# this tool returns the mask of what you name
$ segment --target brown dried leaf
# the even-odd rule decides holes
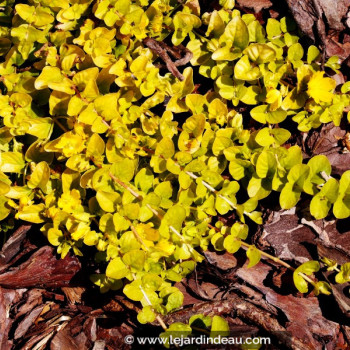
[[[237,0],[237,3],[242,7],[250,8],[254,10],[255,13],[257,13],[261,11],[263,9],[267,9],[271,7],[272,5],[271,1],[269,0]]]
[[[264,225],[264,231],[261,241],[267,241],[270,246],[275,250],[277,256],[284,260],[295,260],[302,263],[313,258],[305,247],[303,243],[312,243],[315,237],[315,233],[310,228],[300,224],[298,217],[294,214],[284,214],[280,212],[275,212],[273,215],[272,222]]]

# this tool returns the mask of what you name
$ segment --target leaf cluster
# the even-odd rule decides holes
[[[310,207],[311,214],[318,219],[326,217],[332,208],[335,218],[350,217],[350,171],[345,172],[339,181],[332,177],[332,169],[326,156],[317,156],[305,162],[300,148],[289,143],[291,132],[283,126],[292,120],[302,133],[329,122],[339,125],[350,99],[348,82],[340,88],[322,69],[320,52],[313,45],[305,53],[294,32],[295,26],[287,19],[269,19],[265,28],[251,15],[243,15],[234,8],[234,1],[220,1],[221,9],[202,14],[198,1],[177,2],[168,0],[104,0],[100,1],[38,0],[16,5],[10,0],[4,0],[2,5],[0,33],[1,79],[0,112],[0,220],[19,219],[41,225],[42,232],[63,258],[71,251],[82,256],[85,246],[95,246],[95,260],[106,272],[93,274],[90,279],[103,291],[121,289],[129,299],[141,302],[143,308],[138,317],[140,322],[153,322],[157,314],[165,314],[181,307],[184,295],[172,285],[193,271],[208,246],[233,253],[242,247],[246,249],[250,267],[260,262],[261,251],[246,243],[249,220],[262,225],[259,202],[273,191],[280,192],[280,205],[284,210],[295,206],[303,193],[313,196]],[[161,43],[167,40],[176,46],[184,44],[194,54],[181,80],[159,68],[157,55],[144,43],[144,38],[153,38]],[[214,89],[202,94],[196,91],[195,66],[199,66],[199,74],[212,80]],[[234,211],[237,221],[229,228],[214,218]],[[336,72],[339,67],[337,58],[330,58],[325,65]],[[234,109],[239,103],[250,109],[250,115],[244,116]],[[255,130],[246,128],[249,118],[259,126]],[[296,284],[300,290],[307,291],[297,273]],[[308,275],[304,267],[299,272]]]

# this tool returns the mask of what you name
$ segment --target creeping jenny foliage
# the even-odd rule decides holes
[[[174,0],[33,0],[16,5],[13,0],[1,1],[0,24],[1,87],[0,104],[0,220],[15,218],[42,225],[41,230],[63,258],[70,250],[80,256],[83,245],[96,247],[95,261],[106,267],[105,272],[90,277],[103,291],[122,288],[128,298],[141,302],[144,307],[139,316],[140,322],[152,322],[158,314],[167,313],[182,306],[183,294],[172,285],[194,270],[209,245],[220,251],[237,252],[248,235],[247,219],[262,224],[258,203],[273,191],[280,192],[280,206],[286,210],[296,205],[302,193],[312,196],[310,212],[317,219],[325,218],[331,211],[336,218],[350,217],[350,171],[345,172],[339,181],[331,176],[331,166],[326,156],[320,155],[305,162],[300,148],[288,142],[292,134],[285,126],[291,125],[304,133],[329,121],[339,126],[345,108],[350,104],[350,82],[336,88],[336,81],[324,74],[319,50],[313,45],[305,52],[298,42],[294,26],[288,19],[269,19],[265,28],[250,14],[242,14],[234,8],[234,0],[220,0],[219,9],[203,13],[197,0],[178,2]],[[143,42],[147,37],[192,51],[192,59],[182,71],[184,80],[180,80],[161,67],[159,57]],[[312,262],[295,273],[295,281],[300,291],[307,292],[307,286],[303,277],[320,269],[318,264]],[[231,213],[237,218],[232,227],[216,221],[215,216]],[[250,245],[247,252],[251,267],[260,260],[260,251]],[[339,67],[337,57],[332,57],[323,65],[336,72]],[[348,280],[349,269],[346,264],[338,275],[341,282]],[[209,85],[206,94],[198,93],[196,84]],[[247,107],[250,113],[243,118],[237,107]],[[318,285],[318,292],[329,292],[324,285]]]

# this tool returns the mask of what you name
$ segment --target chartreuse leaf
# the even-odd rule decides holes
[[[45,32],[35,28],[33,25],[27,24],[22,24],[12,28],[11,31],[11,35],[13,39],[13,42],[17,45],[18,51],[22,55],[23,60],[27,60],[32,51],[33,51],[35,42],[45,43],[47,41],[45,37]]]
[[[327,282],[323,281],[319,281],[315,283],[314,288],[314,294],[317,296],[321,294],[330,295],[332,292],[331,286]]]
[[[243,86],[239,86],[236,90],[237,91],[236,96],[242,102],[249,105],[254,105],[259,102],[261,90],[259,87],[255,86],[250,86],[247,88]]]
[[[27,184],[29,188],[39,188],[44,192],[46,192],[46,186],[49,180],[50,176],[50,169],[47,163],[45,162],[42,162],[38,163],[33,172],[31,175],[30,179]]]
[[[111,261],[109,263],[106,270],[106,276],[112,278],[117,279],[121,279],[125,277],[129,274],[129,270],[127,266],[122,260],[119,256]]]
[[[295,164],[291,169],[287,177],[288,182],[287,183],[282,190],[280,196],[280,204],[282,209],[289,209],[296,205],[300,197],[303,187],[304,182],[307,177],[309,173],[310,169],[307,165],[301,164]]]
[[[121,196],[116,192],[107,192],[99,190],[96,194],[96,198],[100,206],[104,211],[109,212],[115,212],[118,203],[121,202]]]
[[[232,41],[232,46],[237,47],[242,50],[247,47],[249,40],[249,36],[248,29],[245,23],[240,16],[236,16],[226,25],[224,34],[223,35],[220,39],[220,41]]]
[[[212,186],[215,187],[219,185],[223,180],[221,176],[216,172],[208,170],[204,170],[202,173],[203,180],[208,183]]]
[[[293,273],[293,277],[294,283],[297,289],[302,293],[307,293],[308,291],[308,284],[305,280],[303,276],[300,274],[303,274],[309,276],[316,272],[318,272],[320,268],[320,265],[318,261],[309,261],[305,263],[304,263],[297,268]]]
[[[275,110],[268,113],[268,115],[266,117],[266,121],[271,124],[277,124],[283,122],[286,118],[287,116],[287,112],[283,110]]]
[[[241,179],[249,176],[250,175],[248,174],[253,172],[253,167],[251,163],[249,161],[245,160],[237,159],[235,159],[230,162],[229,167],[229,171],[232,176],[235,180],[239,180]]]
[[[135,185],[141,190],[146,193],[153,187],[154,176],[152,172],[147,168],[143,168],[136,174],[135,179]]]
[[[167,295],[167,299],[166,308],[167,312],[170,312],[174,310],[178,309],[182,306],[184,298],[184,296],[181,291],[177,290]]]
[[[204,162],[197,159],[195,159],[185,166],[185,171],[193,172],[195,173],[203,171],[206,167],[206,164]]]
[[[322,257],[321,260],[327,267],[327,271],[333,271],[337,269],[338,267],[338,263],[334,260],[330,259],[326,257]]]
[[[170,158],[174,155],[175,151],[174,145],[172,140],[168,137],[165,137],[158,143],[156,149],[155,154],[162,157],[162,158],[166,159]]]
[[[225,24],[218,11],[214,10],[211,14],[210,19],[208,26],[207,33],[206,31],[206,36],[209,36],[211,33],[211,36],[218,37],[224,32],[225,28]]]
[[[142,285],[143,285],[145,289],[154,291],[158,290],[161,286],[163,282],[161,277],[154,273],[148,273],[142,276]]]
[[[234,68],[234,75],[236,79],[243,80],[251,81],[260,78],[262,74],[257,66],[254,67],[249,60],[249,57],[245,54],[236,64]]]
[[[122,216],[118,213],[115,213],[113,216],[113,221],[114,227],[116,232],[123,231],[127,230],[129,228],[130,224],[128,220],[127,220]]]
[[[276,167],[276,157],[272,153],[267,151],[263,151],[259,156],[256,163],[256,171],[257,175],[261,178],[265,178],[272,175],[275,171]]]
[[[297,146],[296,145],[289,148],[288,149],[287,153],[284,158],[281,159],[280,162],[284,169],[288,170],[289,171],[294,165],[302,163],[303,157],[301,149]]]
[[[241,246],[241,241],[234,236],[233,235],[229,235],[225,237],[223,242],[223,246],[227,251],[228,252],[233,254],[239,250]]]
[[[159,337],[162,339],[162,343],[166,348],[170,348],[169,340],[170,336],[173,338],[177,337],[181,338],[185,338],[189,336],[192,332],[192,329],[190,325],[179,322],[174,322],[167,328],[166,332],[164,332],[160,333]]]
[[[334,216],[340,219],[349,217],[350,215],[350,172],[349,170],[345,172],[342,174],[339,184],[339,190],[337,198],[334,204],[333,210]]]
[[[339,186],[337,180],[330,178],[324,185],[321,189],[321,191],[312,198],[310,205],[310,211],[313,216],[317,219],[321,219],[327,216],[332,204],[336,201],[338,194],[338,190]]]
[[[245,224],[239,222],[235,222],[231,228],[231,232],[232,236],[245,240],[247,238],[248,234],[248,226]]]
[[[307,55],[307,63],[310,64],[316,60],[320,57],[320,52],[316,46],[312,45],[308,48]]]
[[[339,71],[340,65],[338,56],[333,56],[328,59],[328,60],[325,64],[325,66],[331,68],[334,72],[339,73]]]
[[[344,264],[340,267],[340,271],[335,277],[336,282],[342,284],[350,281],[350,264],[349,262]]]
[[[5,177],[4,175],[4,177],[1,181],[0,179],[0,195],[3,195],[8,194],[11,189],[10,184],[12,183],[8,183],[8,181]],[[0,173],[0,177],[1,179],[1,175]]]
[[[167,213],[164,217],[166,220],[169,226],[172,226],[178,230],[182,230],[181,229],[182,224],[186,217],[186,211],[183,207],[179,205],[175,205],[168,209]]]
[[[227,137],[223,136],[217,136],[214,141],[212,148],[213,154],[217,156],[223,153],[223,151],[233,145],[233,143],[231,139]]]
[[[198,314],[191,316],[191,318],[189,320],[189,324],[191,327],[195,327],[200,329],[204,329],[210,327],[212,323],[212,318],[208,316],[206,316],[202,314]]]
[[[124,294],[130,299],[136,301],[141,301],[144,297],[144,296],[140,287],[141,287],[141,281],[142,280],[138,279],[126,285],[125,286],[123,289]]]
[[[6,197],[8,198],[15,199],[19,199],[22,197],[26,198],[30,195],[32,191],[29,187],[25,186],[11,186],[10,190],[6,193]]]
[[[346,93],[350,91],[350,82],[348,81],[346,82],[342,85],[341,90],[342,93]]]
[[[132,250],[128,252],[123,256],[122,260],[124,263],[126,265],[136,270],[142,270],[144,266],[145,258],[145,254],[143,251],[139,250]]]
[[[214,338],[220,335],[220,336],[224,337],[229,335],[230,333],[230,329],[228,324],[226,320],[219,316],[215,316],[212,318],[212,322],[210,332],[210,337],[214,337]]]
[[[0,156],[0,171],[4,172],[5,173],[9,172],[12,173],[21,173],[25,165],[25,163],[24,158],[22,154],[18,152],[2,152]]]
[[[133,160],[125,158],[126,159],[124,159],[113,164],[110,169],[110,173],[119,179],[125,182],[129,182],[134,176],[135,167],[135,163]]]
[[[235,95],[236,91],[234,86],[232,77],[231,77],[227,75],[222,75],[220,76],[219,76],[215,83],[218,88],[220,96],[226,99],[233,99]]]
[[[174,17],[173,19],[174,29],[175,29],[174,33],[172,37],[172,41],[174,45],[179,45],[184,40],[188,33],[192,31],[193,28],[198,28],[201,24],[201,20],[196,16],[192,14],[181,12],[177,12]]]
[[[283,100],[282,105],[281,107],[286,110],[293,109],[291,110],[296,110],[301,108],[304,106],[307,99],[307,93],[303,92],[298,93],[298,92],[297,88],[293,88],[287,95]]]
[[[288,174],[287,179],[289,183],[293,184],[294,188],[292,189],[296,191],[300,191],[302,190],[305,179],[307,178],[310,171],[310,167],[307,165],[301,164],[297,164],[293,166]]]
[[[287,116],[287,112],[283,110],[268,111],[268,105],[261,105],[252,109],[250,113],[252,117],[253,118],[259,122],[264,124],[267,122],[271,124],[275,124],[280,123],[285,120]]]
[[[295,31],[296,29],[296,22],[295,24],[294,20],[289,17],[284,17],[280,19],[281,29],[284,33]]]
[[[268,105],[261,105],[252,109],[250,112],[251,117],[257,121],[263,124],[267,123],[266,122],[266,117],[268,113]]]
[[[282,32],[281,31],[281,27],[280,22],[275,19],[271,18],[269,18],[267,22],[266,31],[269,39],[272,39],[279,36]]]
[[[109,291],[110,290],[116,290],[121,289],[123,285],[121,280],[116,280],[109,278],[107,278],[105,274],[94,274],[90,275],[90,280],[95,284],[100,287],[100,289],[101,293],[105,293]]]
[[[36,118],[29,121],[30,126],[28,130],[27,129],[27,133],[36,137],[39,139],[46,139],[51,135],[52,131],[53,123],[51,119],[49,118]]]
[[[230,48],[229,46],[226,46],[219,48],[212,54],[211,58],[216,61],[221,61],[223,60],[228,61],[232,61],[240,57],[241,55],[242,54],[240,49],[236,48]]]
[[[85,234],[84,239],[84,244],[88,245],[89,246],[93,246],[97,244],[99,244],[98,243],[100,236],[96,231],[92,231],[90,230]]]
[[[254,211],[250,213],[245,213],[249,218],[257,224],[260,225],[263,223],[262,214],[262,213],[258,211]]]
[[[324,78],[324,72],[320,71],[314,73],[311,77],[308,83],[308,89],[307,91],[310,97],[314,99],[316,103],[326,102],[327,103],[331,102],[333,98],[333,92],[336,86],[336,81],[331,78]]]
[[[89,170],[90,166],[89,160],[86,156],[81,154],[76,154],[78,155],[74,155],[67,160],[66,165],[69,169],[79,172],[83,172],[87,170]]]
[[[328,199],[323,196],[319,194],[318,194],[312,198],[310,205],[310,213],[317,219],[322,219],[326,217],[331,207],[331,202],[327,200]]]
[[[264,147],[267,147],[273,144],[280,145],[284,144],[289,138],[290,138],[291,134],[288,130],[280,128],[275,129],[271,129],[266,127],[262,129],[261,129],[256,136],[255,141],[260,145]]]
[[[99,134],[94,133],[89,140],[87,147],[86,153],[87,157],[91,157],[94,159],[99,160],[100,156],[101,158],[104,153],[105,149],[105,144],[103,140]]]
[[[270,179],[263,179],[259,178],[255,173],[251,178],[248,184],[247,190],[249,197],[253,197],[258,200],[267,197],[270,193],[272,189],[272,184]]]
[[[52,67],[48,66],[44,67],[40,75],[35,81],[35,88],[39,90],[47,88],[58,91],[72,95],[76,92],[73,87],[73,82],[62,74],[62,73],[58,67]]]
[[[309,160],[308,164],[310,171],[308,177],[305,181],[303,186],[303,190],[307,193],[312,195],[316,194],[317,190],[316,186],[324,183],[326,178],[330,175],[331,171],[331,165],[327,157],[323,155],[317,155]]]
[[[0,196],[0,220],[4,220],[10,213],[11,212],[11,208],[7,205],[8,200],[5,196],[1,195]]]
[[[228,202],[221,197],[217,197],[215,201],[215,208],[218,212],[219,214],[224,215],[230,211],[232,207],[231,206]],[[236,202],[236,200],[232,201],[235,202]]]
[[[45,207],[43,203],[38,204],[26,206],[21,210],[20,209],[16,215],[19,219],[33,223],[43,223],[45,220],[43,215]]]
[[[169,198],[172,196],[173,190],[170,181],[165,181],[156,186],[155,190],[154,191],[159,197],[164,198]]]
[[[225,9],[229,9],[230,10],[234,8],[235,4],[235,0],[219,0],[219,4]]]
[[[15,8],[19,16],[29,23],[33,23],[34,25],[38,27],[42,27],[53,22],[54,21],[54,17],[50,14],[49,9],[42,7],[37,7],[31,6],[24,4],[17,4]]]
[[[249,246],[248,250],[246,252],[247,256],[249,260],[249,264],[247,266],[248,268],[251,267],[255,266],[259,262],[261,258],[261,254],[259,250],[254,246]]]
[[[48,231],[48,235],[47,236],[49,241],[52,245],[57,246],[64,240],[64,236],[62,231],[58,229],[54,228],[50,228]]]
[[[265,44],[251,44],[244,50],[244,54],[247,54],[250,60],[257,63],[258,64],[260,64],[273,61],[276,57],[276,53],[274,49],[269,46]]]
[[[303,56],[304,52],[303,48],[302,48],[301,44],[297,43],[295,43],[288,48],[288,59],[295,63],[296,62],[301,60]]]
[[[156,315],[153,310],[152,306],[146,306],[138,313],[137,318],[140,323],[144,324],[153,322],[156,318]]]

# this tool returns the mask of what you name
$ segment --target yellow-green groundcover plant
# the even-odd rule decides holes
[[[251,267],[259,261],[262,252],[243,241],[248,237],[248,221],[263,224],[258,201],[278,191],[281,209],[294,208],[303,192],[311,196],[310,212],[317,220],[332,215],[340,219],[350,217],[350,171],[346,171],[338,181],[331,176],[332,168],[326,156],[318,155],[305,162],[300,148],[290,142],[289,125],[303,133],[329,122],[339,125],[350,102],[350,82],[340,86],[328,75],[339,70],[338,57],[333,57],[323,63],[319,49],[312,45],[305,51],[298,41],[293,23],[287,19],[269,19],[264,27],[250,14],[242,14],[234,8],[234,0],[221,0],[217,10],[201,9],[197,0],[178,1],[172,0],[34,0],[18,4],[11,0],[0,1],[0,89],[0,220],[14,218],[41,225],[42,232],[63,258],[69,251],[81,256],[85,245],[96,247],[95,261],[106,268],[105,273],[92,275],[91,279],[103,291],[121,289],[128,298],[142,303],[143,308],[137,319],[144,324],[181,307],[184,295],[172,285],[191,272],[203,258],[202,252],[211,245],[217,250],[233,253],[245,246]],[[156,51],[146,45],[148,38],[193,53],[189,62],[176,77],[163,67]],[[308,276],[321,269],[318,262],[310,261],[293,272],[296,288],[307,293],[309,281],[315,288],[315,293],[329,294],[330,288],[326,282],[316,282]],[[211,319],[200,315],[203,325],[227,332],[227,324],[218,317]],[[339,270],[336,263],[324,260],[327,267],[338,269],[337,282],[344,283],[350,280],[347,263]],[[216,220],[216,216],[235,212],[236,221],[231,228]],[[191,333],[190,324],[174,324],[169,330]],[[196,84],[210,85],[205,93],[198,93]],[[238,104],[248,111],[244,116],[236,111]]]

